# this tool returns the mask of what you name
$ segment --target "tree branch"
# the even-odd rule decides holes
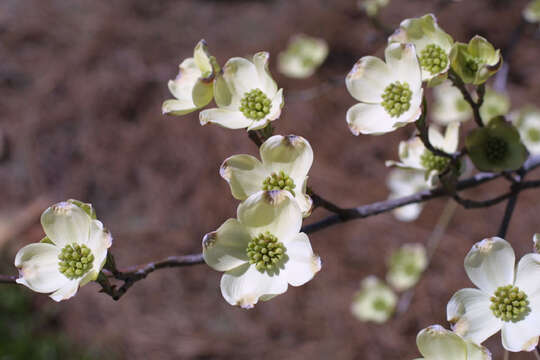
[[[486,85],[482,84],[477,87],[478,97],[478,101],[474,101],[471,95],[467,89],[462,79],[451,69],[448,71],[448,76],[454,86],[460,90],[464,98],[471,107],[473,111],[475,121],[480,128],[484,126],[480,113],[480,108],[483,103],[484,96],[485,92],[485,86]]]

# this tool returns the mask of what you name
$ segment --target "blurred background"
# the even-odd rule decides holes
[[[411,126],[382,137],[352,136],[345,122],[345,111],[356,102],[345,89],[344,77],[358,58],[370,54],[382,56],[386,38],[358,8],[355,0],[176,1],[118,0],[104,2],[85,0],[1,0],[0,7],[0,223],[1,273],[14,275],[13,256],[20,247],[43,237],[38,215],[50,204],[70,198],[92,203],[115,239],[112,249],[120,268],[170,256],[200,252],[201,237],[235,215],[237,203],[217,171],[224,158],[237,153],[258,154],[245,132],[199,125],[197,112],[181,117],[161,116],[161,102],[170,97],[166,81],[175,77],[180,60],[192,56],[194,46],[202,37],[222,65],[229,58],[269,50],[273,75],[287,96],[282,116],[275,124],[277,134],[297,134],[309,139],[316,157],[310,175],[310,186],[319,194],[346,208],[388,198],[384,160],[397,158],[397,143],[412,134]],[[505,205],[479,210],[458,209],[407,311],[381,325],[361,323],[351,316],[350,304],[362,278],[372,274],[384,278],[389,252],[408,242],[426,242],[447,200],[430,201],[417,222],[400,223],[389,213],[332,227],[309,236],[324,265],[322,271],[309,283],[248,311],[229,306],[219,294],[220,274],[204,265],[159,271],[133,286],[118,303],[98,292],[97,284],[85,285],[73,299],[59,304],[42,295],[11,285],[0,285],[0,359],[277,359],[411,359],[419,356],[414,339],[421,328],[437,323],[446,326],[446,303],[457,289],[471,286],[463,267],[463,259],[473,243],[496,233]],[[467,42],[475,33],[484,36],[499,48],[506,47],[528,1],[481,0],[465,1],[394,0],[381,13],[380,22],[393,29],[404,19],[435,12],[441,26],[457,40]],[[507,89],[514,109],[540,99],[540,41],[531,28],[519,40],[512,55]],[[329,43],[330,55],[315,75],[303,81],[286,78],[276,71],[276,56],[296,32],[321,37]],[[519,256],[531,250],[533,233],[540,232],[538,191],[522,192],[507,236]],[[503,181],[464,194],[481,200],[504,188]],[[499,334],[486,342],[496,358],[502,356]],[[328,214],[319,208],[305,223],[310,223]],[[512,354],[510,359],[531,359],[533,354]]]

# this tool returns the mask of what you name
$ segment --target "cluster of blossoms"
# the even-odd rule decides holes
[[[362,281],[360,290],[355,293],[351,308],[352,313],[361,321],[370,321],[378,323],[382,323],[388,320],[394,313],[397,303],[398,297],[395,291],[402,292],[410,289],[416,285],[427,266],[427,255],[424,246],[420,244],[405,244],[390,254],[388,262],[388,271],[386,277],[389,286],[373,275],[369,276]]]
[[[237,57],[228,60],[221,70],[214,57],[210,56],[203,40],[196,46],[194,58],[183,60],[178,77],[170,82],[171,93],[178,99],[164,101],[163,113],[181,115],[185,113],[170,111],[172,104],[189,102],[208,105],[213,97],[218,107],[201,111],[199,115],[201,124],[213,123],[231,129],[245,128],[250,131],[259,130],[265,140],[260,147],[260,160],[250,155],[235,155],[226,159],[221,166],[220,175],[228,183],[233,197],[241,201],[238,207],[236,219],[229,219],[216,230],[205,235],[202,242],[204,260],[213,269],[224,272],[221,281],[221,293],[228,303],[251,309],[259,300],[265,301],[286,291],[288,285],[299,286],[310,280],[321,268],[320,258],[313,253],[308,236],[301,232],[302,219],[310,214],[313,200],[307,194],[307,176],[313,161],[313,151],[308,141],[300,136],[290,135],[265,136],[273,131],[269,123],[279,118],[283,102],[283,94],[272,77],[268,69],[269,54],[265,52],[255,54],[252,61]],[[292,77],[307,77],[324,61],[328,50],[324,41],[303,36],[292,39],[289,49],[280,55],[280,69]],[[203,64],[194,76],[185,76],[182,64],[196,62],[198,57]],[[205,101],[197,100],[201,94],[197,89],[197,83],[206,83]],[[202,107],[190,107],[191,112]]]

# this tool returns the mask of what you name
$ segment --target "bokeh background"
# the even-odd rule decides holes
[[[410,126],[383,137],[352,136],[345,122],[345,111],[355,102],[345,89],[343,78],[358,58],[370,54],[382,56],[386,38],[357,7],[355,0],[178,1],[168,0],[1,0],[0,5],[0,241],[3,274],[15,274],[12,259],[19,247],[42,238],[39,214],[48,205],[71,197],[92,203],[115,239],[112,250],[120,267],[143,263],[172,255],[200,252],[201,237],[235,214],[237,204],[217,172],[222,160],[235,153],[258,154],[244,132],[199,125],[197,113],[177,118],[161,116],[161,102],[170,97],[165,83],[176,76],[179,61],[191,55],[196,42],[204,37],[219,62],[265,50],[271,52],[271,70],[287,96],[282,116],[275,124],[277,133],[302,135],[310,141],[316,154],[309,183],[319,194],[346,208],[387,198],[385,159],[396,159],[398,141],[408,138],[413,130]],[[323,260],[323,269],[311,282],[248,311],[229,306],[220,296],[219,273],[204,265],[158,271],[134,286],[118,303],[98,292],[97,284],[88,284],[71,300],[58,304],[46,297],[12,285],[0,285],[0,359],[352,359],[411,359],[418,356],[414,338],[420,329],[435,323],[445,325],[445,304],[456,290],[470,285],[463,268],[463,258],[473,243],[496,233],[505,205],[479,210],[458,210],[443,238],[430,269],[418,285],[409,309],[382,326],[362,323],[351,316],[349,304],[362,279],[370,273],[384,278],[388,254],[405,242],[426,242],[447,200],[441,199],[430,202],[416,223],[399,223],[390,213],[329,228],[311,235],[312,244]],[[481,0],[465,1],[394,0],[381,14],[381,22],[394,29],[402,19],[435,12],[442,27],[457,40],[467,41],[475,34],[483,35],[498,47],[505,47],[521,18],[521,11],[528,1]],[[540,40],[528,26],[512,54],[508,87],[513,109],[540,99]],[[288,38],[297,32],[325,38],[331,47],[328,59],[314,76],[305,80],[290,80],[276,72],[276,54],[285,48]],[[522,193],[507,236],[520,256],[531,249],[533,233],[540,232],[538,191]],[[504,180],[465,194],[480,200],[506,186]],[[496,359],[502,357],[499,334],[487,342]],[[319,208],[305,223],[310,223],[328,214]],[[511,359],[532,359],[532,354],[512,354]]]

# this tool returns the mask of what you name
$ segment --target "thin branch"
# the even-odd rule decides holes
[[[477,87],[478,101],[474,101],[471,95],[467,89],[462,79],[451,69],[449,69],[448,76],[454,86],[458,88],[461,92],[464,98],[469,104],[473,110],[474,118],[475,121],[480,128],[484,126],[480,113],[480,108],[483,103],[484,96],[485,92],[485,86],[486,85],[482,84]]]

